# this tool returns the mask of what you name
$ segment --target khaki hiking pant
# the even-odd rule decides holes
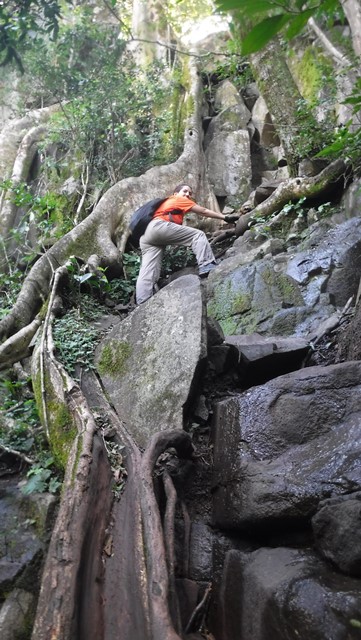
[[[144,234],[140,240],[140,245],[142,256],[141,266],[136,285],[136,303],[140,304],[144,302],[153,295],[153,289],[160,276],[162,257],[165,246],[172,245],[191,246],[197,260],[198,266],[203,266],[215,261],[214,255],[204,232],[194,228],[169,222],[159,219],[155,219],[150,222]]]

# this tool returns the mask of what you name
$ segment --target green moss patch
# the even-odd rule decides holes
[[[125,374],[127,370],[127,363],[132,351],[130,344],[126,342],[119,342],[112,340],[104,346],[97,364],[97,369],[100,375],[108,375],[112,377],[116,377]]]

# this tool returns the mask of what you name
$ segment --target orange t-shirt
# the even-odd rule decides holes
[[[170,221],[181,225],[185,214],[192,209],[192,208],[196,203],[188,198],[183,196],[176,195],[170,197],[165,200],[155,212],[153,219],[158,218],[162,219],[166,221]],[[177,213],[172,213],[171,220],[168,214],[172,212],[177,209]]]

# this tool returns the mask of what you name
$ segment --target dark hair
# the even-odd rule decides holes
[[[191,186],[188,183],[183,183],[178,185],[174,188],[173,193],[179,193],[179,191],[183,188],[181,187],[187,186]],[[192,193],[193,195],[193,191],[192,187],[190,187]]]

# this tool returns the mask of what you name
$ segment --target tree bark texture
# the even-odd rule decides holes
[[[161,515],[154,489],[153,469],[160,454],[170,447],[175,448],[180,458],[190,458],[193,454],[193,447],[189,434],[180,429],[156,434],[142,454],[129,436],[121,421],[108,404],[95,377],[89,373],[85,394],[74,384],[67,396],[70,407],[78,428],[78,435],[71,449],[58,516],[53,532],[44,570],[32,640],[88,640],[92,638],[111,640],[118,636],[125,640],[180,640],[181,636],[176,630],[178,617],[172,617],[170,605],[176,597],[170,581],[172,569],[166,550],[175,541],[165,540]],[[105,447],[100,434],[96,433],[91,404],[95,403],[98,411],[105,412],[116,429],[116,440],[126,448],[125,461],[128,475],[124,491],[120,499],[114,502],[112,513],[112,477]],[[173,517],[176,497],[167,478],[169,504],[166,529],[167,534],[173,531],[168,520]],[[111,549],[105,554],[103,550],[107,537],[111,540]],[[55,365],[47,358],[47,367]]]
[[[353,47],[355,54],[360,57],[361,55],[361,4],[359,0],[340,0],[342,7],[348,21],[350,27]]]
[[[302,97],[291,74],[286,62],[279,40],[275,38],[260,51],[250,56],[251,67],[259,87],[260,92],[264,98],[281,141],[289,167],[291,175],[296,173],[296,168],[299,155],[295,143],[300,127],[299,115],[297,111],[297,107]]]
[[[296,201],[303,197],[311,199],[316,198],[326,193],[332,192],[337,186],[342,178],[347,179],[347,165],[343,160],[339,159],[327,166],[322,172],[315,176],[307,178],[291,178],[281,183],[271,196],[261,203],[250,212],[240,217],[236,225],[236,235],[240,236],[248,229],[252,221],[257,222],[257,217],[267,217],[278,211],[280,211],[284,205],[291,201]]]

